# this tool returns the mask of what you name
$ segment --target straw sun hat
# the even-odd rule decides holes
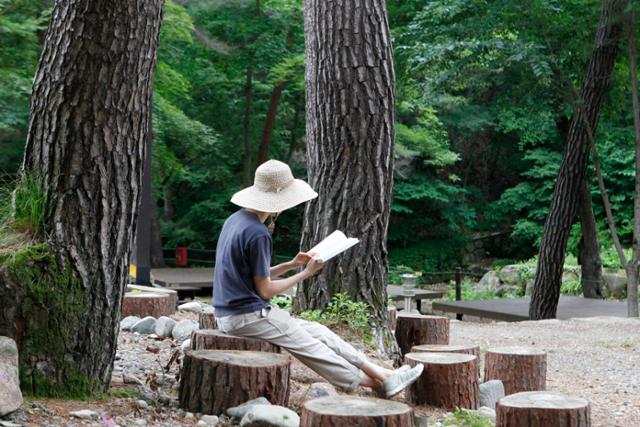
[[[255,173],[254,185],[246,188],[234,194],[231,200],[232,203],[245,208],[249,208],[264,212],[281,212],[319,196],[307,183],[299,179],[294,179],[291,170],[287,164],[276,160],[269,160],[258,167]]]

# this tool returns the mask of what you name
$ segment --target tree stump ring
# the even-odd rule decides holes
[[[500,379],[503,383],[506,395],[527,391],[542,391],[546,389],[546,372],[547,368],[546,353],[541,350],[529,347],[502,347],[489,349],[485,355],[484,377],[484,381],[495,379]]]
[[[419,379],[409,387],[409,401],[418,404],[427,404],[452,410],[458,407],[462,408],[475,409],[479,408],[479,388],[476,356],[468,354],[454,353],[434,353],[421,352],[405,354],[405,361],[412,367],[420,364],[424,364],[424,370]]]
[[[179,404],[182,409],[190,412],[219,415],[231,407],[237,406],[247,401],[261,396],[267,398],[272,404],[286,406],[288,402],[289,392],[290,360],[288,355],[264,352],[222,350],[188,350],[185,355],[179,386]]]
[[[445,345],[449,344],[449,319],[444,316],[433,316],[417,314],[404,313],[400,313],[397,318],[396,331],[395,336],[403,355],[409,352],[414,345],[433,344]]]
[[[300,427],[376,427],[380,426],[391,427],[414,427],[414,410],[409,406],[400,402],[375,398],[352,396],[327,396],[308,401],[303,405],[301,418]]]
[[[524,426],[531,427],[591,427],[591,412],[589,402],[584,399],[550,391],[535,391],[533,392],[523,392],[510,395],[499,400],[496,409],[496,427]]]
[[[417,345],[412,347],[411,351],[412,353],[417,352],[442,353],[443,352],[449,353],[453,353],[468,354],[476,356],[476,362],[478,373],[480,373],[480,350],[479,346],[471,344],[451,344],[447,345],[429,344],[425,344],[423,345]]]
[[[172,296],[166,293],[138,292],[126,292],[123,298],[122,307],[122,317],[135,316],[142,318],[149,316],[156,318],[163,316],[169,316],[175,313],[175,306],[173,305]]]
[[[201,329],[196,331],[192,334],[191,341],[191,348],[194,350],[227,350],[250,351],[259,351],[266,352],[281,353],[280,347],[263,340],[230,335],[216,329]]]

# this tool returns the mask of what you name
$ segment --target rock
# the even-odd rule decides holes
[[[494,425],[496,422],[496,413],[495,409],[489,408],[490,407],[481,406],[476,412],[478,416],[489,419]]]
[[[493,291],[500,285],[500,280],[497,273],[494,271],[489,271],[481,278],[477,285],[478,288],[485,289]]]
[[[20,388],[19,376],[18,353],[17,345],[13,339],[2,336],[0,338],[0,417],[15,411],[21,406],[23,399]]]
[[[513,285],[517,284],[521,282],[521,278],[520,271],[523,267],[519,265],[507,265],[502,268],[499,273],[499,278],[501,282],[508,284]]]
[[[156,322],[155,333],[158,337],[172,337],[172,332],[177,322],[170,318],[165,316],[161,316]]]
[[[219,423],[219,419],[218,416],[212,415],[204,415],[200,420],[198,423],[199,425],[210,426],[215,426]]]
[[[479,385],[480,405],[482,407],[486,407],[494,410],[499,399],[505,396],[505,392],[504,387],[502,381],[498,380],[491,380],[483,383]]]
[[[190,338],[186,340],[181,344],[181,349],[184,353],[185,352],[191,348],[191,340]]]
[[[199,302],[193,301],[194,302],[190,302],[179,305],[178,308],[179,311],[188,311],[196,313],[199,313],[203,311],[203,307]]]
[[[144,384],[142,380],[141,380],[135,376],[127,373],[126,373],[124,374],[123,375],[123,382],[124,384],[128,384],[143,385]]]
[[[267,399],[263,397],[261,397],[254,399],[250,400],[236,407],[228,408],[226,412],[230,417],[243,418],[249,409],[254,405],[271,405]]]
[[[22,425],[21,424],[17,424],[10,421],[6,421],[0,420],[0,426],[5,427],[22,427]]]
[[[334,396],[338,395],[338,394],[334,386],[328,383],[322,382],[315,382],[307,387],[303,387],[291,396],[290,401],[295,403],[300,406],[306,401],[326,396]]]
[[[142,419],[135,419],[133,422],[134,425],[142,427],[147,426],[147,424],[146,420]]]
[[[240,427],[264,427],[268,426],[279,427],[299,427],[300,419],[297,413],[285,407],[274,405],[252,405],[250,409],[246,412],[240,423]]]
[[[128,316],[121,320],[120,325],[120,329],[123,331],[130,331],[131,329],[140,319],[138,316]]]
[[[181,341],[191,337],[192,332],[199,329],[198,323],[191,320],[186,319],[177,323],[174,327],[172,334],[173,338]]]
[[[187,419],[191,419],[195,418],[194,414],[190,412],[188,412],[185,414],[185,418]]]
[[[504,284],[500,286],[495,290],[495,294],[500,297],[507,296],[515,296],[517,295],[520,288],[521,287],[517,285],[513,285]]]
[[[422,416],[414,415],[414,419],[415,427],[429,427],[429,418],[425,416]]]
[[[84,409],[86,410],[82,410],[71,412],[69,414],[70,416],[81,419],[90,419],[97,418],[98,414],[94,411],[88,410]]]
[[[156,323],[156,319],[151,316],[147,316],[134,324],[131,328],[131,332],[136,332],[140,334],[150,334],[155,332]]]
[[[137,400],[136,402],[136,406],[140,409],[148,409],[149,407],[148,403],[144,400]]]
[[[578,272],[573,268],[567,267],[566,266],[563,272],[561,281],[563,284],[569,282],[580,281],[580,276]]]
[[[608,295],[614,298],[618,299],[622,299],[626,297],[627,277],[624,271],[610,270],[604,270],[603,273],[603,278]]]

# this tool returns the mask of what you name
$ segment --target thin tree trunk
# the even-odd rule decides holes
[[[175,214],[175,207],[173,202],[174,198],[174,189],[169,185],[164,186],[164,196],[163,217],[164,221],[170,222],[174,220],[173,219]]]
[[[540,248],[537,272],[529,312],[530,319],[555,318],[559,299],[561,280],[568,237],[577,210],[589,155],[589,140],[586,127],[582,122],[580,113],[578,110],[572,119],[550,210],[545,225]],[[594,46],[580,96],[582,107],[578,109],[584,111],[591,130],[597,129],[600,110],[613,68],[622,31],[622,17],[629,0],[604,0]]]
[[[602,269],[598,236],[597,225],[593,211],[592,199],[588,184],[588,180],[585,179],[582,186],[580,202],[578,208],[578,214],[580,218],[582,236],[579,245],[579,258],[581,269],[581,281],[583,296],[587,298],[603,298],[602,287]]]
[[[637,55],[635,36],[635,30],[634,26],[635,14],[633,8],[628,12],[627,21],[628,46],[630,65],[630,73],[632,92],[633,115],[635,135],[636,157],[634,210],[633,231],[632,258],[627,267],[628,284],[627,287],[627,305],[629,317],[639,317],[638,296],[638,276],[640,256],[640,108],[638,94]]]
[[[288,149],[286,157],[286,164],[290,163],[294,152],[298,145],[298,141],[296,133],[296,129],[298,128],[300,119],[301,113],[304,113],[303,108],[305,107],[300,105],[296,102],[294,102],[294,116],[292,122]]]
[[[150,247],[151,253],[150,262],[152,268],[161,268],[165,267],[162,245],[160,220],[157,207],[154,201],[151,208],[151,243]]]
[[[320,196],[306,206],[302,240],[302,249],[307,249],[337,229],[360,239],[360,244],[331,262],[314,278],[298,288],[295,304],[296,310],[323,309],[336,292],[345,292],[353,299],[367,303],[373,311],[379,348],[396,353],[397,347],[387,327],[387,234],[393,182],[394,104],[395,95],[393,61],[385,1],[339,0],[332,2],[309,0],[305,4],[307,143],[307,155],[310,184]]]
[[[252,163],[251,130],[251,117],[253,93],[252,89],[253,69],[253,55],[250,54],[248,62],[244,89],[245,99],[245,103],[243,123],[243,138],[244,148],[243,171],[243,185],[246,187],[250,185],[252,181],[251,177]]]
[[[281,95],[284,89],[284,81],[275,85],[272,91],[266,117],[261,141],[258,154],[257,165],[258,166],[267,161],[270,143],[271,141]]]
[[[125,0],[118,2],[102,0],[60,0],[55,3],[33,86],[31,111],[22,174],[39,178],[47,195],[45,223],[46,241],[22,250],[27,263],[15,262],[0,279],[0,335],[9,335],[19,342],[23,390],[36,394],[80,396],[104,391],[109,387],[116,348],[123,291],[127,280],[131,238],[135,233],[135,223],[141,187],[145,141],[150,130],[152,79],[155,64],[162,10],[162,0]]]

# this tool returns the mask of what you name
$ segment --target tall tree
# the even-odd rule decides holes
[[[34,82],[26,148],[22,169],[23,180],[35,179],[44,195],[44,212],[39,242],[30,241],[0,270],[0,335],[14,336],[19,344],[23,387],[34,394],[79,395],[103,392],[109,385],[115,355],[122,297],[128,274],[130,239],[134,235],[145,153],[144,144],[150,129],[152,79],[162,15],[162,0],[126,0],[115,2],[104,0],[56,0]]]
[[[602,268],[597,225],[593,210],[593,204],[591,194],[587,184],[588,180],[585,179],[581,192],[581,196],[578,208],[578,214],[580,218],[581,230],[582,235],[578,246],[579,256],[579,262],[581,266],[581,284],[584,298],[603,298],[602,287],[603,280],[602,273]]]
[[[574,221],[581,195],[589,153],[589,131],[596,129],[605,92],[611,76],[622,32],[624,10],[629,0],[604,0],[593,49],[580,95],[580,99],[571,123],[549,213],[546,220],[540,248],[538,265],[529,312],[530,319],[554,318],[556,315],[565,255],[570,230]]]
[[[334,2],[307,0],[305,6],[307,146],[307,158],[310,185],[319,193],[319,197],[307,206],[303,228],[302,247],[307,249],[337,228],[362,240],[358,246],[327,265],[311,282],[299,287],[295,304],[298,310],[324,308],[336,292],[346,292],[354,299],[367,302],[373,310],[380,347],[393,350],[394,342],[386,326],[387,232],[392,194],[394,127],[394,70],[386,7],[384,0],[339,0]]]

